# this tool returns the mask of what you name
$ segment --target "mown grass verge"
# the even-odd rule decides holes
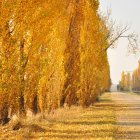
[[[107,93],[100,97],[100,101],[92,106],[86,109],[83,109],[79,107],[73,107],[69,110],[68,108],[59,109],[50,114],[45,116],[43,119],[41,115],[35,116],[31,116],[25,119],[20,120],[19,118],[15,120],[6,126],[0,127],[0,140],[54,140],[114,140],[115,138],[115,133],[116,129],[115,124],[116,124],[115,111],[113,106],[113,102],[110,99],[110,95],[111,94]],[[16,128],[15,130],[12,128]]]

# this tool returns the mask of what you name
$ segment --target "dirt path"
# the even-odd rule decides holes
[[[114,103],[114,108],[116,112],[117,125],[116,138],[118,140],[140,140],[140,95],[124,93],[112,93],[112,95],[111,97]]]

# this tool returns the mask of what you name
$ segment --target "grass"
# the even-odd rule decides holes
[[[95,105],[90,107],[86,109],[83,109],[79,107],[73,107],[69,110],[68,108],[63,109],[59,109],[49,115],[45,115],[45,118],[42,118],[41,115],[29,117],[25,119],[19,120],[21,119],[14,119],[11,123],[6,126],[0,127],[0,140],[53,140],[114,140],[115,138],[115,124],[116,122],[115,113],[114,109],[113,104],[110,100],[110,95],[111,94],[107,93],[100,98],[100,102],[96,103]],[[13,127],[19,128],[14,131]]]

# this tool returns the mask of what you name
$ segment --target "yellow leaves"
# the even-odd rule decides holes
[[[137,63],[139,63],[137,69],[134,70],[132,74],[131,83],[128,83],[131,85],[132,89],[132,90],[137,91],[138,90],[139,92],[140,88],[140,61]]]
[[[10,4],[11,12],[4,11],[3,16],[8,14],[11,16],[6,16],[5,24],[8,21],[12,21],[12,27],[2,29],[3,33],[2,39],[5,46],[1,47],[6,47],[7,53],[10,57],[8,58],[9,60],[1,69],[9,68],[13,78],[10,79],[11,85],[15,84],[18,88],[11,89],[7,86],[11,93],[10,99],[14,101],[14,93],[19,96],[21,85],[22,87],[22,91],[25,101],[25,105],[28,109],[32,109],[32,105],[36,96],[38,100],[37,104],[42,112],[46,110],[51,110],[58,107],[66,102],[70,105],[77,103],[79,103],[84,106],[87,106],[94,102],[97,96],[106,89],[108,89],[110,75],[109,74],[109,67],[107,59],[107,53],[103,54],[100,54],[102,48],[104,48],[107,43],[105,41],[101,47],[100,42],[104,38],[105,30],[101,33],[99,33],[99,23],[105,26],[98,15],[96,10],[98,7],[98,1],[93,1],[93,3],[89,0],[83,0],[78,2],[71,0],[69,2],[65,0],[43,0],[39,1],[33,0],[27,0],[22,3],[17,2],[14,6]],[[14,30],[9,39],[4,36],[10,28],[15,29]],[[17,56],[11,55],[13,52]],[[14,68],[10,67],[14,64]],[[7,83],[7,80],[2,81]],[[4,61],[2,58],[2,65]],[[21,47],[21,42],[23,43]]]
[[[109,67],[107,59],[107,53],[105,52],[102,53],[102,48],[105,48],[107,43],[105,40],[102,45],[102,39],[103,41],[106,33],[106,30],[99,31],[99,24],[103,27],[105,28],[105,23],[104,23],[96,12],[95,7],[94,8],[90,5],[95,4],[97,6],[96,4],[98,4],[98,1],[94,1],[92,4],[88,4],[91,2],[87,1],[86,2],[84,8],[84,22],[82,25],[80,35],[80,41],[81,45],[80,52],[81,72],[81,76],[80,78],[81,84],[81,88],[84,89],[82,95],[82,97],[80,97],[80,100],[83,100],[83,103],[90,102],[89,104],[95,101],[96,98],[100,92],[104,92],[105,90],[109,90],[110,86],[110,76]]]
[[[125,91],[129,91],[130,90],[131,82],[131,77],[129,72],[127,73],[126,74],[123,70],[121,77],[120,85],[119,85],[121,90]]]

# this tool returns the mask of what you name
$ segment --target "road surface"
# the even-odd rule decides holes
[[[114,104],[115,114],[116,112],[116,123],[117,121],[116,128],[116,133],[115,135],[117,140],[140,140],[140,95],[127,93],[112,93],[111,96],[111,98]]]

